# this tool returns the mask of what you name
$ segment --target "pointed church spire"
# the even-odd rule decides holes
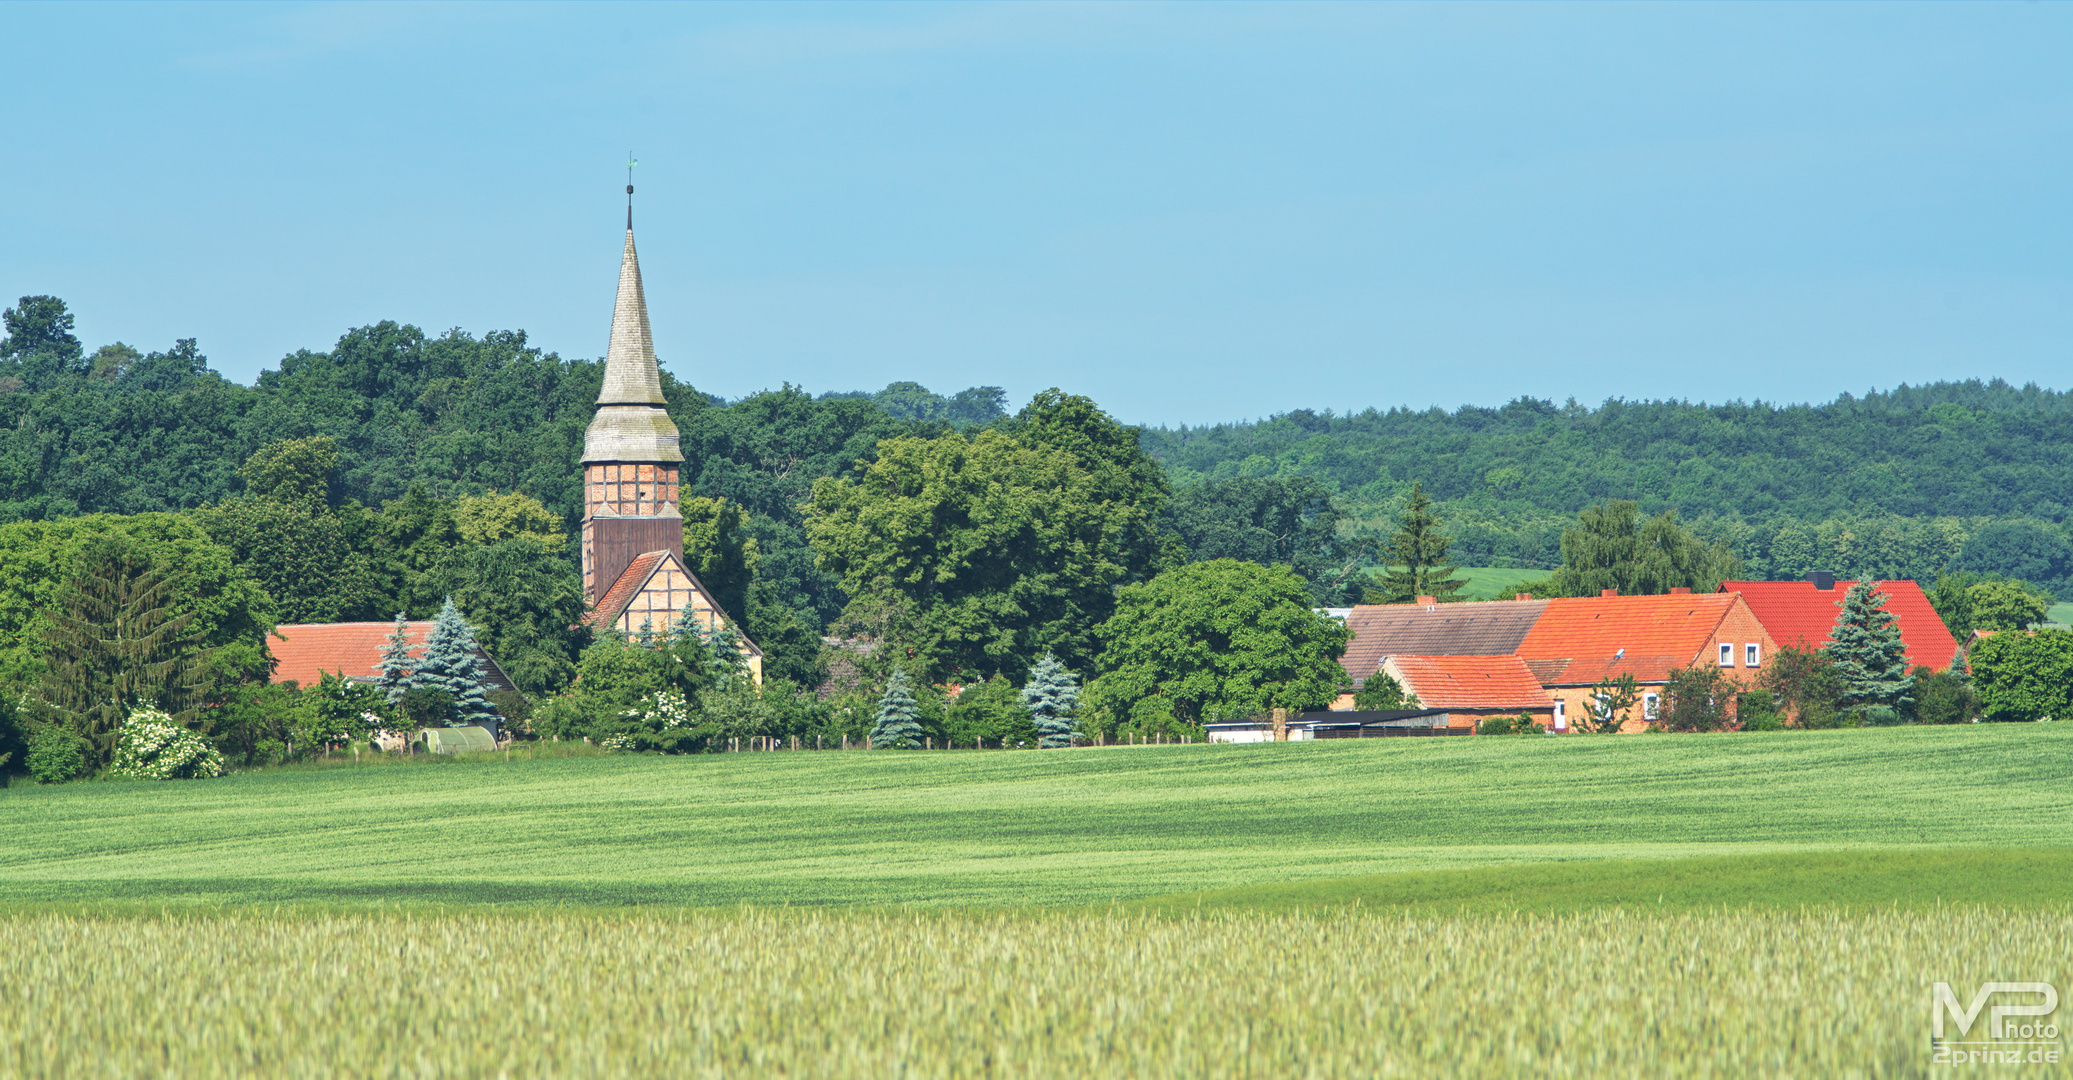
[[[678,431],[666,413],[632,227],[629,201],[629,219],[604,375],[597,402],[598,410],[586,433],[584,462],[682,462]]]

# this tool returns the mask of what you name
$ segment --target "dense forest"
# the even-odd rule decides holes
[[[1595,408],[1522,398],[1500,408],[1366,411],[1341,415],[1300,410],[1257,422],[1144,430],[1144,444],[1180,489],[1209,479],[1306,477],[1326,487],[1353,521],[1377,522],[1391,517],[1412,481],[1422,481],[1455,539],[1454,554],[1466,562],[1552,569],[1559,561],[1560,532],[1587,506],[1612,498],[1637,500],[1646,513],[1674,509],[1703,537],[1724,541],[1741,555],[1752,576],[1795,577],[1817,568],[1854,576],[1930,579],[1955,565],[2027,578],[2067,592],[2072,551],[2063,528],[2073,504],[2073,394],[1973,380],[1850,395],[1819,405],[1608,401]]]
[[[149,354],[118,342],[88,350],[57,297],[27,297],[5,312],[0,351],[0,679],[0,756],[61,779],[106,767],[118,727],[95,688],[103,609],[152,610],[180,643],[140,670],[166,674],[165,712],[247,765],[338,742],[373,715],[420,726],[490,708],[530,733],[663,751],[712,750],[774,735],[852,741],[889,722],[885,695],[912,679],[910,736],[1004,746],[1036,739],[1018,687],[1038,668],[1085,679],[1081,738],[1198,738],[1207,719],[1323,707],[1343,688],[1344,628],[1316,609],[1433,594],[1467,600],[1455,563],[1547,570],[1537,596],[1708,589],[1727,576],[1840,575],[1924,580],[1954,628],[2025,626],[2042,619],[2049,598],[1997,575],[2073,592],[2069,395],[1996,383],[1944,383],[1809,405],[1517,401],[1498,409],[1285,414],[1254,423],[1144,430],[1120,423],[1088,398],[1048,388],[1014,411],[997,386],[940,395],[914,383],[817,395],[788,384],[729,402],[662,375],[685,455],[683,513],[687,562],[764,653],[764,682],[749,689],[734,637],[641,631],[638,647],[584,626],[579,570],[580,455],[603,365],[541,351],[517,331],[431,334],[389,321],[346,331],[328,350],[299,350],[246,386],[221,378],[191,339]],[[477,636],[524,693],[497,702],[416,685],[384,704],[337,680],[314,688],[272,684],[265,635],[280,623],[389,620],[400,613]]]
[[[1810,570],[1929,580],[1954,567],[2000,573],[2073,592],[2073,548],[2064,528],[2073,492],[2073,394],[1975,381],[1907,387],[1815,405],[1609,401],[1597,407],[1521,399],[1499,408],[1287,413],[1254,423],[1140,430],[1140,447],[1165,470],[1147,483],[1171,559],[1234,557],[1291,565],[1329,601],[1399,510],[1412,482],[1422,482],[1461,562],[1553,569],[1562,532],[1583,508],[1614,497],[1637,500],[1645,513],[1673,509],[1702,537],[1727,543],[1752,576],[1794,577]],[[326,495],[332,504],[379,508],[499,492],[529,495],[571,527],[580,511],[577,460],[602,364],[543,353],[519,331],[432,334],[389,322],[349,330],[326,351],[298,350],[246,387],[218,376],[191,339],[151,354],[118,343],[87,350],[61,300],[30,296],[8,311],[0,356],[0,523],[215,508],[247,492],[238,470],[264,446],[323,435],[338,448]],[[664,374],[672,414],[682,430],[688,490],[738,506],[756,550],[755,582],[733,592],[766,612],[748,621],[767,627],[782,608],[798,634],[818,636],[850,600],[807,544],[805,507],[817,478],[858,476],[883,439],[1015,426],[1001,390],[979,386],[945,397],[908,382],[876,392],[811,393],[789,385],[726,403]]]

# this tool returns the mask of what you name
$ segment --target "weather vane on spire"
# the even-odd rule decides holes
[[[627,218],[627,227],[630,232],[632,228],[632,196],[634,192],[634,186],[632,182],[633,169],[638,163],[630,149],[627,166],[628,170],[628,182],[626,186],[626,192],[628,197]]]

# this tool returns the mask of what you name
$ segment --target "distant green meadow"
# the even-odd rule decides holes
[[[1242,746],[1198,745],[1006,752],[776,752],[677,757],[624,755],[528,760],[526,754],[436,765],[337,762],[185,782],[103,782],[0,790],[0,903],[299,904],[370,906],[860,905],[902,907],[1084,907],[1123,903],[1391,903],[1393,896],[1419,910],[1573,910],[1661,895],[1663,904],[2052,903],[2064,897],[2073,838],[2073,725],[2030,724],[1737,734],[1354,740]]]

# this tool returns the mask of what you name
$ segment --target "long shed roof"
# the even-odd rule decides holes
[[[276,663],[272,681],[279,683],[293,681],[305,688],[314,687],[326,671],[354,680],[371,681],[380,677],[380,653],[395,624],[387,622],[354,622],[344,623],[282,625],[266,641]],[[405,622],[411,657],[421,658],[434,623],[430,621]],[[496,689],[512,690],[516,687],[492,657],[478,645],[477,654],[484,662],[489,684]]]
[[[1377,670],[1383,656],[1462,655],[1500,656],[1514,653],[1550,602],[1541,600],[1524,601],[1481,601],[1415,605],[1362,605],[1352,608],[1345,622],[1355,636],[1340,661],[1352,678],[1362,680]]]

